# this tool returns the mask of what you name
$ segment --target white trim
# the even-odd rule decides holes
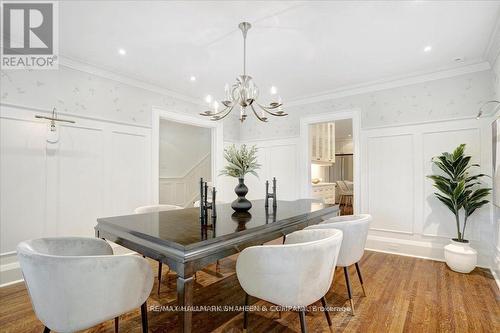
[[[500,291],[500,279],[498,275],[495,270],[491,266],[490,270],[494,278],[498,288],[499,288]]]
[[[196,126],[208,128],[212,130],[211,152],[212,160],[212,183],[215,188],[217,185],[217,171],[221,169],[223,164],[223,151],[224,147],[223,132],[223,122],[216,122],[193,115],[168,111],[161,108],[153,106],[152,111],[152,130],[151,134],[152,150],[152,200],[154,204],[159,204],[159,141],[160,119],[164,119],[175,122]]]
[[[71,113],[57,111],[58,116],[63,116],[66,118],[77,118],[96,121],[121,125],[137,127],[149,129],[152,127],[150,126],[141,124],[126,122],[112,120],[103,118]],[[53,114],[51,109],[46,109],[29,106],[27,106],[20,104],[15,104],[0,102],[0,107],[6,107],[27,110],[42,113],[49,115]]]
[[[491,67],[494,67],[498,55],[500,51],[500,14],[500,8],[497,11],[497,16],[495,24],[491,33],[490,34],[489,42],[488,43],[483,56],[490,63]]]
[[[165,88],[149,83],[141,79],[132,77],[127,74],[122,74],[115,71],[110,71],[88,63],[62,56],[60,56],[59,61],[60,66],[79,71],[122,83],[131,86],[163,95],[167,96],[200,106],[204,106],[203,101]]]
[[[330,100],[349,96],[396,88],[404,86],[463,75],[476,72],[486,71],[491,69],[489,62],[483,61],[484,62],[470,64],[462,66],[462,67],[430,72],[418,73],[411,75],[407,75],[369,82],[361,84],[341,87],[337,89],[329,91],[321,92],[293,100],[286,103],[287,107],[314,103],[326,100]]]
[[[344,110],[336,112],[331,112],[302,117],[300,119],[299,159],[299,183],[300,185],[299,196],[303,198],[311,197],[311,177],[310,166],[311,164],[309,148],[309,124],[333,121],[343,119],[352,119],[353,160],[354,164],[353,180],[355,197],[353,210],[355,214],[359,213],[361,193],[361,165],[360,163],[361,151],[360,137],[361,135],[360,116],[361,110],[357,108],[354,109]]]

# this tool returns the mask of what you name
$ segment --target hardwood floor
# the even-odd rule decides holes
[[[478,268],[468,275],[453,272],[442,262],[366,251],[360,264],[363,274],[367,294],[364,298],[353,266],[350,271],[356,315],[352,316],[349,311],[331,312],[332,331],[339,332],[500,332],[500,296],[495,281],[488,270]],[[244,293],[238,283],[234,270],[236,256],[221,260],[221,277],[199,271],[195,286],[194,305],[243,305]],[[0,332],[42,332],[44,326],[35,318],[24,284],[21,283],[0,289]],[[228,312],[201,312],[193,314],[193,332],[242,332],[243,316],[239,311]],[[277,312],[250,312],[248,332],[300,332],[300,322],[296,312],[284,312],[280,320]],[[175,273],[163,276],[162,292],[158,298],[155,284],[147,306],[166,305],[175,305]],[[171,332],[176,330],[176,312],[156,312],[149,309],[150,332]],[[349,307],[342,269],[335,272],[335,281],[326,298],[330,306]],[[310,310],[305,317],[310,332],[329,332],[324,313]],[[120,317],[120,332],[140,332],[141,323],[139,310]],[[86,332],[113,332],[115,327],[112,320],[90,329]],[[270,307],[268,303],[250,298],[250,304]],[[157,263],[152,261],[155,272]],[[214,264],[209,269],[216,269]]]

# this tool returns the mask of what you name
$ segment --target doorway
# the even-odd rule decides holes
[[[223,156],[223,129],[221,123],[199,118],[195,115],[189,115],[153,108],[152,131],[152,190],[153,204],[171,204],[186,207],[192,206],[199,196],[199,179],[203,178],[215,187],[217,183],[217,171],[222,166]]]
[[[301,118],[300,125],[301,166],[300,170],[301,188],[301,197],[319,199],[328,204],[339,204],[342,215],[359,213],[360,173],[360,165],[359,161],[360,151],[360,135],[359,110],[348,110],[340,112],[314,115]]]

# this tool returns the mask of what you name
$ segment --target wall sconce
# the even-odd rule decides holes
[[[491,115],[495,113],[496,111],[496,110],[500,104],[500,101],[496,100],[489,100],[491,101],[484,102],[481,106],[476,117],[476,119],[480,119],[480,118],[483,114],[483,109],[486,105],[493,104],[497,104],[497,108],[496,106],[491,114]]]
[[[56,110],[55,106],[52,111],[52,116],[35,115],[35,118],[41,119],[45,119],[50,120],[50,123],[46,141],[49,143],[57,143],[59,139],[59,131],[57,130],[56,123],[57,122],[75,123],[75,121],[64,119],[62,119],[58,118],[56,111]]]

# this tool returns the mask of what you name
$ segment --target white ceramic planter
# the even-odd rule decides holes
[[[454,271],[462,273],[468,273],[472,271],[476,266],[477,262],[477,251],[471,247],[469,243],[464,243],[451,240],[450,244],[445,246],[444,249],[445,259],[448,266]]]

